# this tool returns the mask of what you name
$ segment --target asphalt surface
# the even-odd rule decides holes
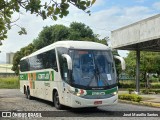
[[[32,99],[34,100],[29,100],[25,98],[24,94],[22,94],[19,90],[15,89],[0,89],[0,111],[7,111],[24,113],[28,111],[30,112],[32,111],[37,113],[38,111],[42,114],[42,118],[31,118],[30,119],[42,119],[42,120],[49,119],[59,119],[63,120],[66,119],[70,120],[75,119],[81,120],[79,119],[103,119],[101,120],[108,118],[107,119],[111,120],[115,119],[116,120],[122,119],[131,120],[147,119],[148,120],[156,120],[160,119],[160,115],[159,113],[158,117],[154,117],[153,112],[156,116],[156,112],[160,111],[160,108],[155,108],[151,107],[134,105],[122,103],[118,103],[117,105],[112,106],[108,106],[98,107],[97,109],[89,108],[74,109],[72,108],[66,107],[62,110],[57,110],[57,109],[53,107],[52,103],[47,101],[36,98]],[[130,118],[130,113],[132,114],[136,113],[136,115],[142,116],[140,117],[131,117]],[[129,117],[123,117],[123,114],[126,113]],[[2,118],[5,119],[13,119],[17,120],[16,116],[15,118]],[[148,113],[153,114],[149,117],[146,116],[148,116]],[[49,117],[45,118],[47,117],[43,117],[47,115]],[[24,118],[22,116],[21,119],[24,119]],[[136,111],[140,111],[141,112],[136,112]],[[29,119],[30,118],[27,118],[25,118],[26,119]],[[0,120],[2,119],[1,117]]]

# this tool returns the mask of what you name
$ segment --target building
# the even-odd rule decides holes
[[[12,66],[12,64],[0,64],[0,76],[4,76],[15,75],[14,71],[11,70]]]
[[[15,53],[11,52],[10,53],[6,53],[6,64],[12,64],[13,62],[13,58]]]
[[[14,71],[11,70],[13,61],[14,53],[12,52],[8,53],[6,53],[6,62],[5,62],[1,64],[0,65],[0,76],[6,76],[15,75]]]

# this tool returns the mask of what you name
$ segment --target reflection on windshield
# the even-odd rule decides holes
[[[71,55],[73,62],[73,73],[72,71],[73,84],[79,85],[83,86],[96,87],[108,86],[116,83],[114,66],[111,53],[110,51],[102,51],[84,50],[71,50],[70,53],[72,53]]]

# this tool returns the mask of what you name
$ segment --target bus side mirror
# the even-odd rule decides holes
[[[70,70],[72,70],[72,61],[71,57],[67,54],[62,54],[62,57],[65,58],[66,58],[69,71]]]
[[[124,59],[122,57],[114,55],[114,58],[118,59],[119,61],[120,59],[121,65],[122,70],[125,70],[126,69],[126,65]]]

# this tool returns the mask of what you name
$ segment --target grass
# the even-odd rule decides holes
[[[0,89],[19,89],[19,81],[18,77],[12,76],[14,77],[0,77]]]
[[[151,100],[154,98],[146,97],[143,96],[142,99],[142,101]]]
[[[152,83],[151,84],[151,85],[160,84],[160,82],[154,82]]]
[[[133,80],[120,80],[120,83],[131,84],[131,83],[135,83],[137,81]]]
[[[127,84],[137,83],[136,82],[136,80],[120,80],[120,83]],[[152,83],[150,79],[150,84],[154,84],[152,85],[156,84],[160,84],[160,82],[156,81],[152,81]],[[142,83],[146,83],[144,82],[139,82]]]

